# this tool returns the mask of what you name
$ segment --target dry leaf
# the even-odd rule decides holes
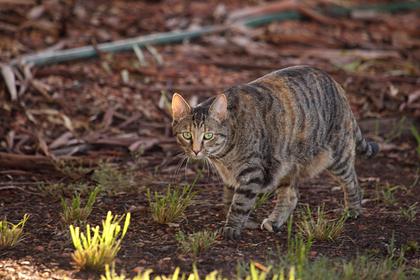
[[[8,89],[11,96],[11,100],[14,101],[16,101],[18,96],[17,97],[16,83],[15,76],[13,70],[11,66],[6,64],[2,64],[0,65],[2,74]]]

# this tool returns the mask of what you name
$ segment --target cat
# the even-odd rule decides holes
[[[343,184],[345,206],[355,217],[361,213],[361,192],[354,167],[356,153],[372,158],[379,150],[378,145],[365,139],[362,135],[346,97],[344,89],[331,77],[321,70],[308,66],[294,66],[275,71],[247,84],[234,86],[194,107],[190,106],[180,94],[174,93],[172,100],[172,128],[178,142],[188,156],[194,159],[206,159],[216,168],[225,185],[223,198],[228,215],[222,232],[226,239],[238,239],[248,219],[258,195],[269,192],[277,191],[277,202],[272,212],[261,224],[261,228],[270,231],[278,232],[295,208],[298,200],[297,182],[302,179],[312,177],[327,169]]]

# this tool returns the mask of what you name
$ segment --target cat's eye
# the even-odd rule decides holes
[[[213,133],[208,132],[204,134],[204,139],[207,140],[211,140],[213,137],[214,136]]]
[[[183,132],[182,134],[183,138],[185,138],[187,140],[191,140],[192,138],[192,134],[189,132]]]

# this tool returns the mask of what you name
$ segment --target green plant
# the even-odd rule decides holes
[[[406,279],[406,271],[405,266],[401,264],[397,264],[389,258],[383,260],[377,261],[370,260],[370,258],[365,256],[358,256],[358,257],[349,262],[345,262],[337,269],[340,274],[341,279],[345,280],[372,279],[384,280],[391,279]]]
[[[98,167],[93,173],[92,178],[98,185],[102,189],[110,195],[118,194],[118,192],[122,192],[130,190],[134,184],[134,175],[130,172],[123,172],[117,169],[108,163],[101,163]]]
[[[376,190],[377,192],[377,199],[386,204],[387,205],[393,206],[394,205],[397,203],[397,199],[395,197],[395,192],[401,188],[401,186],[388,184],[382,188],[378,185]]]
[[[93,188],[90,186],[84,183],[71,183],[67,184],[63,183],[55,183],[43,182],[39,182],[37,185],[38,188],[40,193],[41,194],[48,197],[52,199],[60,198],[62,196],[70,196],[74,194],[75,192],[79,193],[83,196],[88,194]]]
[[[25,214],[24,215],[21,221],[20,221],[16,224],[14,224],[6,220],[7,219],[0,220],[0,248],[8,248],[13,247],[21,241],[22,239],[23,230],[26,223],[29,218],[29,215]]]
[[[417,145],[416,150],[419,157],[420,157],[420,134],[417,129],[413,124],[410,128],[411,132],[417,143]]]
[[[59,161],[55,162],[55,166],[56,170],[69,177],[74,179],[78,179],[84,176],[90,172],[91,172],[91,168],[87,168],[81,165],[77,161],[73,161],[57,160]]]
[[[384,140],[386,143],[390,143],[391,142],[395,139],[399,138],[402,134],[405,128],[406,128],[406,124],[407,120],[405,116],[404,116],[393,126],[390,132],[386,135],[384,135]]]
[[[286,264],[279,266],[272,266],[266,267],[259,263],[251,262],[242,268],[243,274],[235,279],[256,280],[318,280],[368,280],[373,279],[377,280],[400,279],[407,279],[409,272],[405,266],[396,262],[389,258],[381,260],[374,260],[369,257],[363,256],[359,256],[349,261],[329,259],[324,257],[318,258],[313,261],[305,263],[300,274],[294,264]],[[199,275],[197,268],[194,265],[191,273],[181,273],[178,266],[172,274],[152,277],[152,269],[147,269],[138,273],[132,280],[148,280],[152,279],[159,280],[173,280],[180,279],[197,280],[201,279],[210,280],[226,280],[219,271],[214,271],[206,275]],[[105,275],[100,280],[126,280],[125,276],[116,274],[113,268],[110,270],[108,265]],[[419,278],[413,277],[409,279],[417,279]],[[414,270],[413,274],[416,275]]]
[[[151,193],[150,189],[148,189],[147,194],[147,198],[149,202],[149,206],[152,214],[152,218],[157,222],[161,224],[165,224],[177,221],[182,217],[186,208],[190,205],[195,194],[192,190],[194,185],[185,185],[182,190],[169,186],[167,189],[166,194],[162,195],[157,192]]]
[[[204,230],[199,232],[194,233],[187,235],[181,231],[177,233],[176,238],[180,246],[181,250],[185,253],[192,254],[195,258],[202,252],[206,250],[213,245],[217,237],[217,232],[212,232]]]
[[[302,276],[304,267],[308,261],[308,255],[312,246],[312,237],[307,237],[306,241],[301,234],[295,234],[292,238],[292,228],[293,216],[292,214],[288,220],[287,227],[287,262],[292,265],[296,267],[298,279]]]
[[[315,219],[313,216],[312,211],[308,205],[306,205],[306,209],[302,212],[301,216],[301,220],[297,226],[300,233],[310,239],[325,240],[334,240],[342,233],[346,219],[347,219],[347,214],[343,213],[341,217],[335,220],[331,220],[326,217],[326,213],[324,209],[324,205],[317,207],[317,216]]]
[[[79,193],[76,193],[73,197],[69,205],[66,200],[62,197],[61,199],[61,203],[63,210],[61,217],[65,224],[69,224],[76,223],[81,224],[85,223],[92,211],[93,205],[100,190],[97,186],[89,195],[88,199],[84,207],[81,207],[81,198]]]
[[[406,220],[410,222],[411,222],[415,221],[417,213],[417,206],[418,202],[416,202],[411,205],[407,207],[400,207],[399,211],[401,216]]]
[[[265,204],[273,195],[273,193],[272,192],[269,192],[258,195],[258,196],[254,205],[253,210],[255,210],[259,208]]]
[[[109,264],[105,264],[105,273],[103,276],[102,274],[100,280],[125,280],[126,278],[125,274],[123,273],[122,272],[119,276],[116,272],[115,269],[115,265],[114,261],[111,265],[111,267]]]
[[[75,265],[81,269],[92,270],[102,270],[105,264],[109,264],[112,263],[121,247],[121,243],[128,229],[130,221],[130,213],[126,213],[124,225],[121,229],[120,223],[124,216],[119,217],[115,215],[114,217],[110,211],[107,214],[106,219],[102,221],[102,230],[97,226],[93,229],[88,223],[86,226],[86,233],[80,232],[80,228],[70,225],[70,232],[74,247],[77,250],[71,255]]]

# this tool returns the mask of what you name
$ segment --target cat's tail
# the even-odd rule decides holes
[[[356,142],[356,153],[362,155],[363,155],[368,158],[371,158],[375,156],[379,151],[379,146],[376,142],[369,141],[364,138],[358,125],[356,123],[356,130],[355,134]]]

